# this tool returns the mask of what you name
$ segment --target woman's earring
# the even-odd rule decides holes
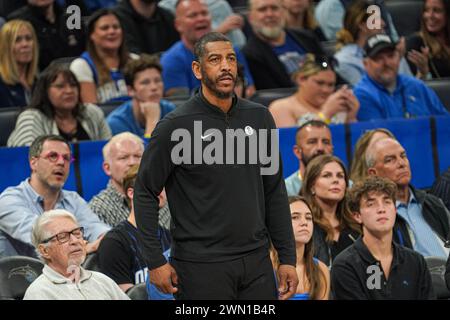
[[[312,190],[311,193],[314,197],[315,195],[316,194],[314,190]]]

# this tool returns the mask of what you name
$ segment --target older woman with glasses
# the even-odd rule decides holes
[[[83,238],[83,227],[79,226],[75,216],[65,210],[57,209],[45,212],[36,219],[32,229],[32,242],[45,264],[43,272],[30,286],[25,293],[24,300],[129,300],[128,296],[122,291],[114,281],[102,273],[86,270],[81,266],[86,256],[86,242]]]
[[[325,57],[316,57],[311,54],[307,54],[305,60],[298,71],[294,76],[298,89],[296,93],[286,98],[276,100],[268,107],[273,116],[277,127],[291,127],[300,125],[308,120],[317,119],[322,120],[327,123],[346,123],[356,121],[356,117],[359,107],[359,102],[353,94],[351,89],[344,85],[335,92],[336,75],[332,67],[332,62]]]
[[[39,79],[34,90],[30,105],[18,117],[15,128],[8,140],[7,145],[11,147],[20,146],[29,146],[38,136],[46,134],[53,134],[60,135],[70,142],[76,142],[82,140],[105,140],[111,138],[111,132],[109,127],[105,120],[103,112],[97,106],[90,104],[81,105],[80,98],[80,86],[73,73],[66,66],[55,64],[49,66]]]

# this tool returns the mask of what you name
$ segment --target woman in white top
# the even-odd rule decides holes
[[[111,9],[100,9],[91,16],[88,23],[88,34],[87,51],[82,54],[81,57],[73,61],[70,68],[77,78],[81,86],[81,100],[85,103],[103,103],[115,100],[124,101],[129,99],[127,89],[123,75],[122,70],[130,56],[124,44],[123,33],[118,17]]]
[[[307,121],[315,118],[323,121],[327,123],[344,123],[356,121],[356,117],[359,107],[359,102],[353,94],[351,89],[344,86],[335,91],[336,75],[332,68],[330,61],[324,57],[316,57],[311,54],[307,54],[305,60],[299,70],[294,76],[296,82],[298,86],[297,92],[291,96],[273,101],[270,105],[269,109],[273,116],[277,127],[289,127],[298,126]]]

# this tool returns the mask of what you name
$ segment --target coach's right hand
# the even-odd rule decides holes
[[[166,294],[172,294],[177,292],[179,290],[175,287],[178,285],[178,278],[175,269],[168,263],[167,263],[159,267],[151,270],[149,270],[150,282],[154,284],[160,291]]]

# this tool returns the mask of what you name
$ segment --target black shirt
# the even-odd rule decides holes
[[[100,271],[112,279],[118,284],[123,284],[128,283],[135,284],[144,283],[147,275],[147,265],[142,252],[142,240],[138,230],[128,221],[126,220],[121,222],[107,233],[102,240],[97,251]],[[160,240],[164,251],[170,248],[170,234],[160,226],[159,231]]]
[[[243,134],[253,135],[256,140],[261,129],[271,129],[266,136],[261,138],[260,143],[266,142],[270,145],[272,133],[276,132],[274,120],[266,107],[243,99],[234,98],[232,108],[226,113],[206,100],[200,91],[185,103],[164,117],[157,125],[143,155],[134,191],[134,201],[136,221],[144,238],[145,257],[149,257],[149,268],[154,269],[165,263],[156,235],[158,223],[158,195],[165,186],[172,219],[171,230],[173,238],[171,256],[179,260],[197,262],[223,262],[243,257],[269,244],[269,236],[278,252],[281,264],[295,265],[296,260],[294,239],[286,190],[282,173],[281,161],[273,174],[262,174],[261,169],[270,166],[261,163],[261,157],[251,164],[248,160],[241,164],[235,161],[224,161],[225,156],[232,152],[236,160],[238,143],[234,143],[234,151],[216,152],[218,161],[207,165],[203,159],[196,161],[197,157],[211,150],[212,144],[222,139],[223,146],[230,128],[235,133],[239,128]],[[172,152],[179,156],[179,143],[187,143],[191,151],[183,153],[189,161],[178,162],[173,160]],[[250,143],[245,143],[245,153],[250,152]],[[205,134],[209,137],[212,130],[210,139],[201,139],[201,135]],[[192,143],[187,142],[188,138],[184,139],[185,134],[192,138]],[[183,132],[181,139],[174,137]],[[279,156],[279,150],[275,149],[275,155]],[[198,151],[196,145],[203,149]]]
[[[144,17],[137,13],[131,5],[129,0],[124,0],[115,7],[115,11],[120,19],[121,25],[126,35],[125,39],[127,47],[130,52],[138,54],[145,53],[151,54],[156,53],[160,53],[166,50],[179,40],[179,35],[174,26],[174,17],[170,12],[160,7],[156,6],[153,16],[149,18]]]
[[[331,270],[331,283],[333,295],[336,300],[422,300],[435,298],[432,286],[431,277],[426,264],[425,260],[422,255],[412,250],[399,245],[393,242],[393,258],[388,280],[386,280],[380,261],[376,260],[370,252],[360,237],[354,244],[337,256],[333,263]]]
[[[75,133],[71,134],[64,132],[59,128],[58,129],[59,132],[61,136],[70,142],[74,142],[86,140],[91,140],[89,136],[82,126],[80,122],[78,120],[77,123],[77,128]]]
[[[66,14],[66,9],[61,7],[56,2],[53,4],[55,15],[55,23],[50,23],[45,17],[44,12],[41,8],[30,5],[25,6],[13,12],[8,16],[8,20],[15,19],[20,19],[28,21],[33,25],[39,42],[39,67],[42,72],[52,61],[58,58],[65,57],[79,56],[84,51],[85,45],[85,38],[83,28],[83,23],[81,23],[81,29],[77,29],[69,30],[67,26],[67,21],[70,15]]]
[[[351,228],[347,227],[340,231],[338,241],[327,242],[326,239],[327,233],[318,225],[314,223],[314,231],[313,235],[314,247],[314,256],[320,260],[328,266],[331,266],[332,262],[338,254],[353,244],[360,234]]]

